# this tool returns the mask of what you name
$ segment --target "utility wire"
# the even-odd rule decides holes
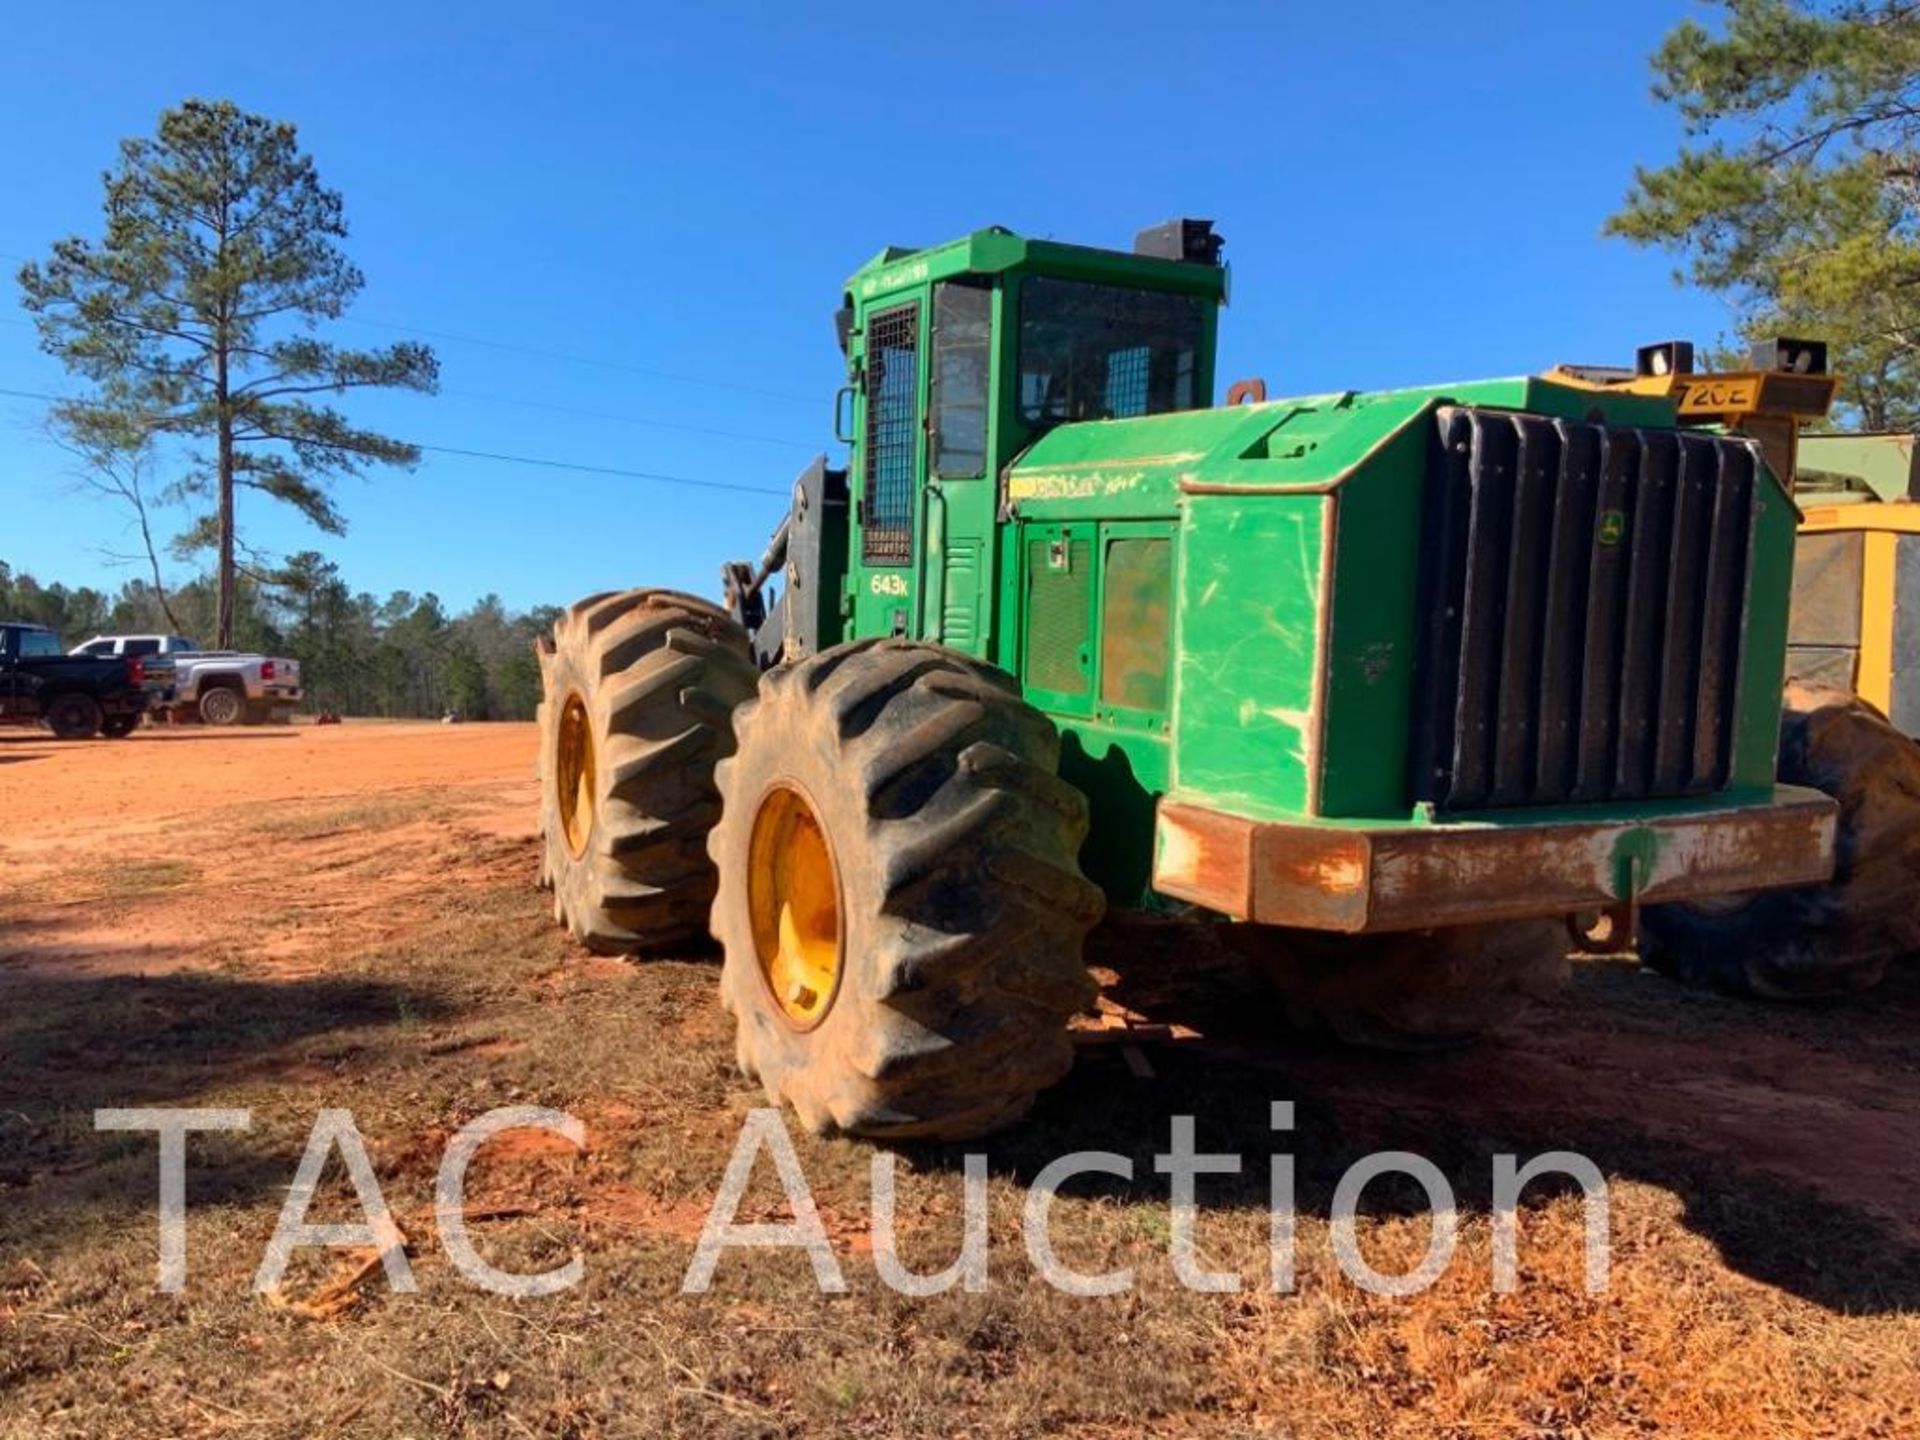
[[[340,322],[382,329],[450,342],[558,361],[642,375],[673,382],[746,394],[798,404],[818,405],[818,398],[702,375],[697,375],[600,357],[581,355],[513,342],[409,325],[385,320],[344,315],[339,317]],[[27,263],[24,257],[0,253],[0,260],[22,264]]]
[[[631,373],[692,385],[725,390],[801,404],[814,405],[819,403],[817,398],[730,381],[608,359],[574,354],[521,344],[367,318],[342,316],[340,321],[435,339],[558,361]]]
[[[409,442],[423,452],[575,472],[636,479],[701,489],[763,495],[785,498],[791,493],[786,489],[671,474],[458,447]],[[0,396],[54,403],[67,403],[72,397],[0,387]]]
[[[640,426],[669,429],[682,432],[815,451],[821,448],[817,443],[786,438],[614,413],[556,403],[442,387],[435,393],[496,404],[504,404],[562,414]]]
[[[819,448],[816,443],[716,427],[709,427],[570,406],[557,403],[442,387],[437,393],[495,404],[503,404],[620,423],[800,449],[815,450]],[[0,315],[0,324],[32,329],[31,322]]]

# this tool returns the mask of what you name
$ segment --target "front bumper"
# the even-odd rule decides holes
[[[1254,820],[1170,798],[1159,802],[1153,888],[1237,919],[1348,933],[1403,930],[1605,909],[1627,903],[1656,904],[1723,893],[1824,882],[1832,877],[1837,804],[1817,791],[1780,785],[1769,804],[1706,808],[1642,819],[1454,821],[1386,828]]]

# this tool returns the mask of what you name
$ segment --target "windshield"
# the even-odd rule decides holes
[[[1125,418],[1190,408],[1196,404],[1197,362],[1206,303],[1198,298],[1037,277],[1023,283],[1020,300],[1019,399],[1022,420],[1035,429],[1071,421]]]

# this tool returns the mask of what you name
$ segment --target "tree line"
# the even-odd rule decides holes
[[[437,718],[451,711],[466,719],[531,720],[541,695],[541,676],[532,648],[535,637],[550,632],[559,608],[547,605],[516,613],[491,593],[456,615],[434,594],[395,590],[384,599],[351,588],[332,561],[311,550],[294,555],[268,581],[242,574],[233,602],[234,646],[300,661],[307,712],[329,709],[343,715],[400,718]],[[0,561],[0,618],[47,625],[70,647],[97,633],[169,633],[175,630],[153,584],[132,578],[113,591],[41,581]],[[219,613],[219,585],[206,574],[167,592],[165,598],[189,638],[211,635]]]

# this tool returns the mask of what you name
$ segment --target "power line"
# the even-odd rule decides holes
[[[575,472],[636,479],[701,489],[763,495],[785,498],[791,493],[787,488],[777,488],[632,469],[442,445],[415,443],[413,447],[423,452]],[[0,388],[0,396],[63,404],[73,398],[9,388]]]
[[[707,376],[698,375],[601,357],[581,355],[521,343],[409,325],[398,322],[355,316],[340,316],[340,322],[388,330],[433,339],[557,361],[642,375],[661,380],[746,394],[798,404],[818,405],[818,398]],[[24,258],[0,254],[0,259],[25,263]]]
[[[604,466],[428,444],[419,444],[415,447],[426,452],[618,477],[632,478],[699,488],[788,498],[791,489],[768,487]]]
[[[735,430],[634,416],[537,400],[442,387],[437,393],[495,404],[503,404],[613,422],[800,449],[816,450],[817,443]],[[32,329],[31,322],[0,315],[0,323]]]
[[[779,437],[620,414],[556,403],[442,387],[437,393],[456,397],[633,425],[668,429],[688,433],[809,450],[819,450],[818,443]]]
[[[707,376],[699,376],[627,362],[574,354],[544,348],[367,318],[341,316],[343,322],[385,329],[450,342],[642,375],[674,382],[725,390],[813,406],[819,403],[817,397],[799,395]]]

